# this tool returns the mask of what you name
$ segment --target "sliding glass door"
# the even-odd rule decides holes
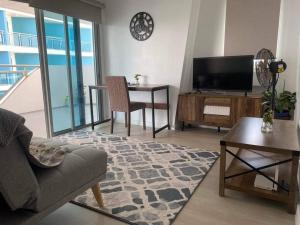
[[[67,22],[66,29],[67,27],[68,46],[69,58],[70,78],[71,76],[70,82],[72,93],[71,92],[72,107],[74,114],[74,122],[73,127],[80,127],[85,125],[85,110],[84,91],[83,87],[82,68],[82,62],[80,54],[80,40],[78,24],[78,20],[71,17],[66,17]]]
[[[65,31],[64,20],[64,16],[59,14],[44,11],[44,25],[46,45],[47,54],[48,70],[48,77],[51,107],[52,121],[52,128],[53,134],[65,130],[72,129],[72,111],[70,102],[70,98],[71,90],[69,78],[69,71],[70,69],[68,63],[69,58],[67,48],[68,50],[67,41],[67,35]]]
[[[95,59],[94,37],[93,24],[92,22],[81,20],[79,20],[81,50],[82,68],[82,78],[84,90],[85,111],[85,119],[87,124],[91,123],[91,114],[89,104],[89,93],[88,86],[96,84],[97,82]],[[98,93],[93,92],[93,105],[94,117],[94,121],[99,121],[98,102]]]
[[[46,58],[47,76],[48,98],[50,115],[50,119],[52,135],[58,134],[81,128],[91,122],[88,97],[88,85],[95,85],[97,80],[95,70],[94,45],[92,23],[85,21],[81,21],[74,18],[46,11],[42,12],[42,24],[44,32],[44,38]],[[96,100],[93,104],[97,112],[98,105]],[[96,113],[95,122],[100,118]]]

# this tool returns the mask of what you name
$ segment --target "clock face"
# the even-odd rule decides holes
[[[133,17],[130,23],[130,31],[132,35],[136,40],[140,41],[144,41],[148,39],[152,34],[154,29],[154,23],[152,18],[148,13],[144,12],[139,12]]]

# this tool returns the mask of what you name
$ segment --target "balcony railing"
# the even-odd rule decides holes
[[[5,32],[2,30],[0,30],[0,45],[8,45],[20,47],[37,48],[38,46],[38,40],[37,35],[33,34],[14,32],[8,33],[10,32]],[[50,36],[46,36],[46,41],[47,47],[48,49],[61,50],[65,50],[66,48],[65,44],[65,40],[62,38]],[[90,42],[81,41],[81,50],[84,52],[91,52],[92,50],[92,46]],[[74,40],[70,41],[71,50],[75,50],[71,47],[76,45],[74,45]]]
[[[39,65],[18,65],[0,64],[0,99],[6,95],[17,83],[31,74],[39,68]]]

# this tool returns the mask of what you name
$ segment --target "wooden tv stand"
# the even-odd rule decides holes
[[[234,93],[225,92],[227,93],[205,92],[195,92],[193,93],[187,93],[179,95],[177,111],[177,119],[181,124],[183,130],[186,123],[187,124],[194,124],[218,127],[218,131],[221,127],[228,128],[232,128],[241,117],[262,117],[262,96],[261,92],[255,93],[248,93],[246,96],[245,93]],[[208,114],[204,113],[205,106],[215,106],[230,107],[230,115],[222,115]]]

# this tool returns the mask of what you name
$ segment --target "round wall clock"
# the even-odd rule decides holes
[[[140,41],[144,41],[148,39],[152,34],[154,29],[154,22],[152,18],[148,13],[144,12],[140,12],[133,16],[132,20],[131,18],[130,27],[130,31],[132,35],[136,40]]]

